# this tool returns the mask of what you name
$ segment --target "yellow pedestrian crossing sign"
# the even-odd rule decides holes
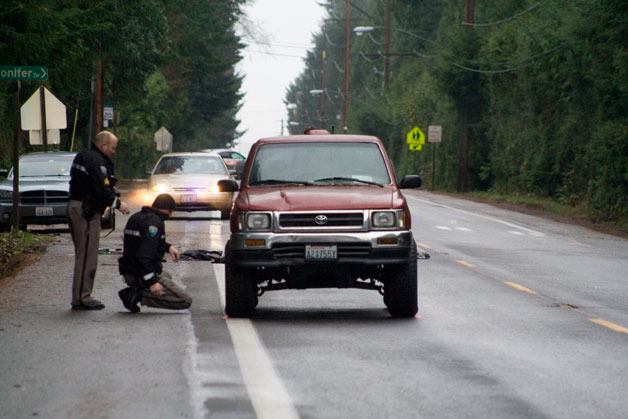
[[[406,136],[406,141],[409,146],[409,151],[421,151],[425,142],[425,134],[420,128],[416,126],[409,130]]]

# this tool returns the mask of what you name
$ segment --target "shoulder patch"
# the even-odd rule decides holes
[[[107,168],[104,166],[100,166],[100,169],[103,175],[107,175]]]
[[[149,237],[155,237],[157,236],[159,231],[158,228],[159,227],[153,226],[152,225],[148,227],[148,233]]]

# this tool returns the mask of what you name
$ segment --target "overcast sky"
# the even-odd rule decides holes
[[[303,57],[312,44],[313,33],[318,32],[325,10],[317,4],[317,0],[254,0],[244,10],[257,39],[260,43],[247,37],[244,41],[249,44],[243,54],[243,58],[237,69],[244,77],[242,90],[244,94],[243,105],[238,115],[241,122],[239,129],[246,132],[239,140],[239,144],[236,148],[247,154],[251,144],[260,138],[280,135],[282,119],[287,124],[287,114],[283,100],[288,86],[304,69]],[[287,127],[284,127],[284,134],[287,134]]]

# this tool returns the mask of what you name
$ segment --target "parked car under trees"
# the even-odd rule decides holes
[[[19,225],[20,229],[26,229],[27,225],[43,225],[64,224],[68,223],[66,207],[69,199],[69,185],[71,165],[76,153],[72,152],[35,152],[22,155],[19,161],[19,210],[20,216]],[[0,232],[10,230],[13,220],[13,167],[8,172],[6,180],[0,181]],[[103,228],[113,228],[115,224],[115,216],[113,211],[109,211],[108,216],[102,220]]]

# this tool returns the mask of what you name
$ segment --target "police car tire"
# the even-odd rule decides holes
[[[413,243],[409,253],[407,264],[395,269],[391,272],[391,276],[385,283],[384,290],[385,296],[384,300],[392,317],[399,318],[407,318],[414,317],[418,311],[417,272],[417,251],[416,244]]]
[[[226,251],[227,253],[225,261],[225,312],[229,317],[240,318],[250,318],[254,313],[257,302],[257,287],[246,274],[245,270],[234,265],[227,244]]]

